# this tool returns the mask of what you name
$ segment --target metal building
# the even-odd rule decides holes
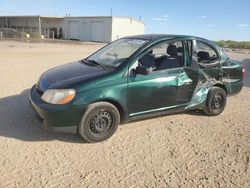
[[[62,17],[40,16],[0,16],[0,31],[7,37],[22,37],[23,34],[27,34],[34,35],[36,34],[41,35],[46,38],[67,39],[85,41],[110,42],[122,37],[132,35],[140,34],[144,34],[145,25],[141,22],[131,18],[121,17],[105,16],[101,17]]]
[[[63,26],[64,38],[67,39],[72,39],[84,41],[91,41],[110,42],[122,37],[132,35],[140,34],[144,34],[145,25],[141,22],[130,18],[120,17],[65,17]]]
[[[17,35],[18,38],[18,34],[24,33],[29,34],[33,34],[37,33],[47,38],[62,38],[62,25],[64,18],[65,17],[61,17],[41,16],[0,16],[0,30],[2,30],[5,34],[9,33],[9,38],[13,35]]]

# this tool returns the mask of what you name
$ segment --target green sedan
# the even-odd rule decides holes
[[[227,96],[240,92],[243,86],[243,78],[245,69],[240,63],[230,59],[223,51],[211,41],[197,37],[177,35],[156,35],[142,35],[126,37],[115,41],[107,45],[88,57],[79,61],[56,67],[44,73],[40,76],[39,81],[30,89],[30,102],[44,126],[47,130],[70,133],[78,133],[86,140],[90,142],[98,142],[107,139],[114,134],[119,124],[142,118],[195,109],[203,110],[207,115],[212,116],[218,115],[223,112],[226,105]]]

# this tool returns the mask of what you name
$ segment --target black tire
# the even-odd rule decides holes
[[[119,112],[115,106],[110,103],[106,102],[98,102],[89,105],[84,112],[79,125],[78,130],[80,134],[86,141],[91,142],[99,142],[107,139],[112,136],[115,132],[120,122],[120,116]]]
[[[203,110],[204,113],[210,116],[216,116],[222,113],[226,105],[227,99],[227,95],[225,90],[219,87],[212,87],[209,92],[208,95],[205,108]]]

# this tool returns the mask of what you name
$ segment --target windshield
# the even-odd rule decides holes
[[[90,61],[95,62],[103,66],[108,67],[114,68],[117,67],[121,64],[137,50],[144,44],[148,41],[147,40],[135,39],[120,39],[116,41],[112,43],[111,43],[99,51],[88,57],[87,61]]]

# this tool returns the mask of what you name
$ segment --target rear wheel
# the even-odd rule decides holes
[[[227,100],[227,96],[225,90],[219,87],[215,87],[211,88],[208,94],[206,105],[204,109],[203,108],[204,113],[205,113],[210,116],[214,116],[218,115],[223,112],[224,109],[226,105]]]
[[[119,112],[115,106],[107,102],[97,102],[99,103],[94,103],[88,106],[85,112],[84,113],[78,128],[80,134],[86,141],[91,142],[99,142],[107,139],[113,135],[117,128],[120,122],[120,116]]]

